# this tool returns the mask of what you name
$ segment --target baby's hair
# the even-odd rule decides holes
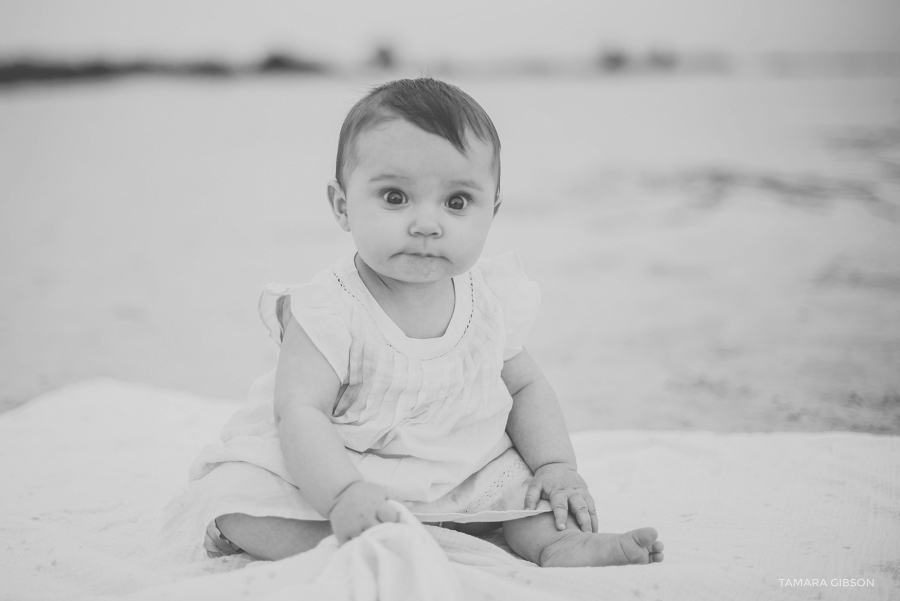
[[[478,139],[493,146],[493,161],[497,171],[497,196],[499,200],[500,170],[500,140],[492,121],[482,107],[472,98],[458,87],[430,78],[394,80],[375,88],[351,108],[341,128],[338,146],[336,168],[336,179],[341,186],[345,186],[345,174],[354,167],[357,139],[361,134],[383,123],[397,119],[404,119],[425,131],[439,136],[447,140],[464,155],[467,151],[466,134],[470,130]]]

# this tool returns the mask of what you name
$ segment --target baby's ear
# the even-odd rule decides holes
[[[349,232],[350,228],[347,207],[347,202],[345,193],[340,183],[336,180],[331,180],[327,185],[327,194],[328,200],[336,220],[341,228]]]

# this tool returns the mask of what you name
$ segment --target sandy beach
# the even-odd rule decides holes
[[[527,345],[557,389],[571,430],[678,429],[723,431],[838,430],[900,434],[900,81],[893,79],[771,79],[747,77],[453,80],[480,101],[494,119],[503,143],[503,203],[484,256],[519,248],[526,270],[542,288],[543,309]],[[372,82],[311,77],[223,81],[130,80],[111,83],[5,90],[0,99],[0,409],[9,409],[49,390],[98,375],[238,400],[255,377],[273,367],[275,348],[256,316],[256,296],[267,281],[303,282],[353,247],[327,211],[324,189],[332,173],[338,131],[345,112]]]

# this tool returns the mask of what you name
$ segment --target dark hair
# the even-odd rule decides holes
[[[382,85],[374,89],[351,108],[342,126],[339,139],[336,166],[336,180],[344,187],[344,172],[353,167],[356,140],[363,133],[382,123],[398,118],[406,120],[425,131],[439,136],[447,140],[464,155],[467,151],[466,134],[470,130],[479,140],[492,145],[497,175],[497,194],[499,198],[500,160],[500,144],[499,137],[490,118],[481,106],[458,87],[430,78],[396,80]]]

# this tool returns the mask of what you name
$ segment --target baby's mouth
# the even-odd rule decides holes
[[[419,258],[428,259],[438,259],[443,258],[438,255],[431,254],[427,253],[409,252],[400,253],[403,255]]]

